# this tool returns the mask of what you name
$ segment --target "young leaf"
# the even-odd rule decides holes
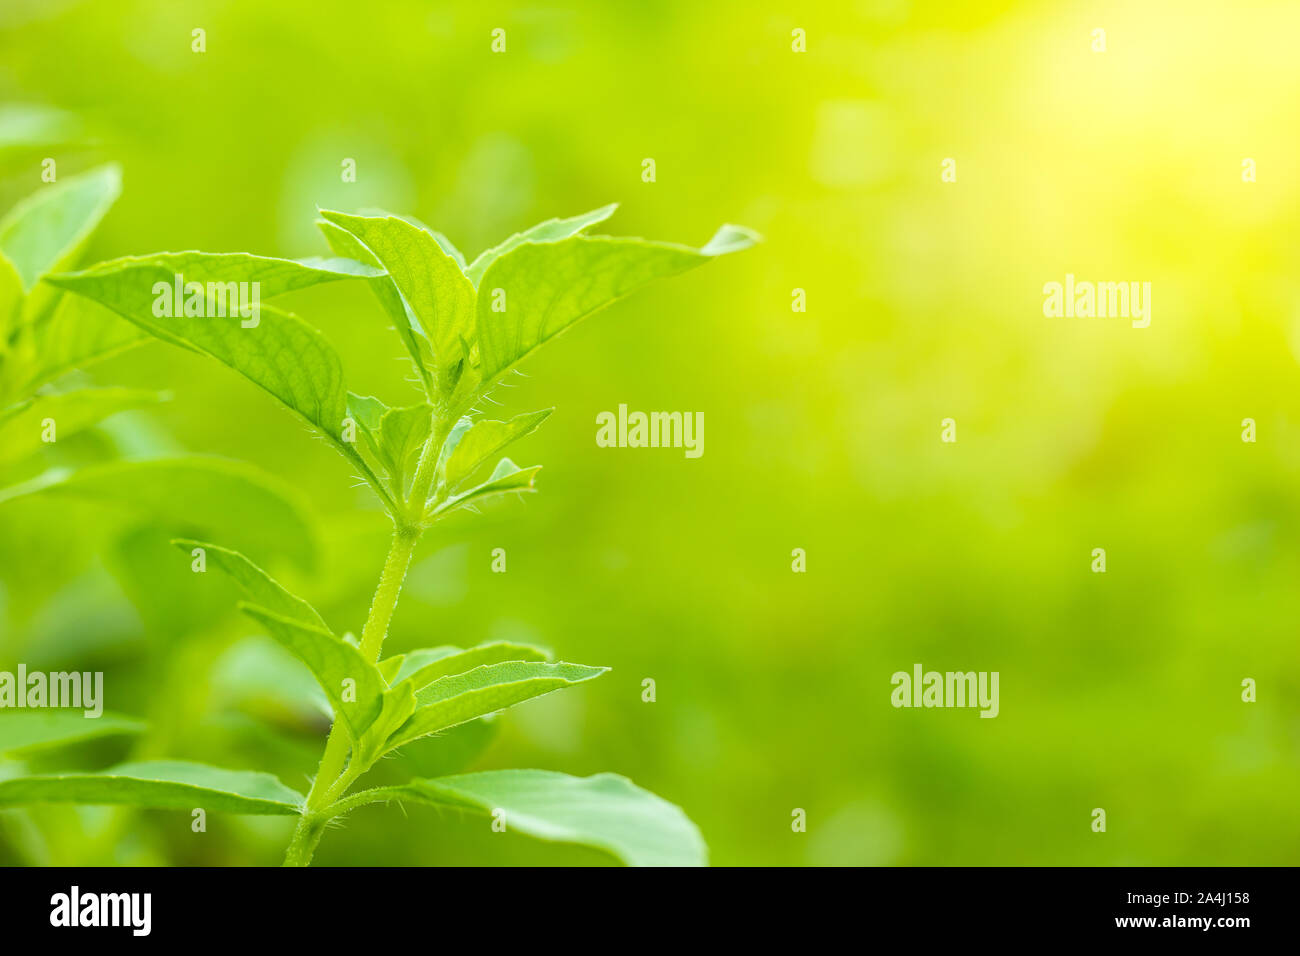
[[[360,396],[350,392],[347,395],[347,414],[360,428],[363,439],[380,465],[387,464],[385,453],[379,438],[380,425],[384,413],[388,410],[388,406],[380,400],[371,396]]]
[[[364,791],[343,806],[347,809],[369,802],[408,800],[484,814],[502,812],[508,829],[550,841],[579,844],[602,850],[625,864],[635,866],[701,866],[707,864],[707,849],[697,828],[678,807],[616,774],[604,773],[584,778],[542,770],[501,770],[413,781],[404,785]]]
[[[121,192],[121,174],[117,165],[108,165],[46,186],[16,205],[0,222],[0,250],[15,266],[25,290],[31,290],[42,276],[63,266],[75,256]]]
[[[503,458],[498,464],[487,481],[458,495],[449,498],[436,507],[427,517],[433,518],[485,498],[515,492],[530,492],[534,490],[533,483],[542,466],[536,466],[520,469],[509,458]]]
[[[386,749],[393,749],[413,740],[498,711],[522,702],[596,677],[606,672],[609,668],[563,663],[509,661],[477,667],[467,672],[443,677],[431,683],[416,695],[417,710],[389,739]]]
[[[521,414],[505,422],[493,420],[479,420],[457,434],[454,429],[448,443],[450,450],[443,469],[443,480],[446,488],[455,491],[483,464],[512,443],[536,430],[549,417],[553,408],[534,412]]]
[[[392,278],[386,273],[381,277],[369,280],[370,287],[399,334],[424,384],[426,393],[432,393],[433,384],[431,371],[435,366],[431,345],[422,326],[403,298]],[[355,236],[342,227],[324,219],[318,219],[316,223],[334,253],[373,266],[382,267],[375,255]],[[443,252],[453,258],[462,271],[467,267],[463,255],[446,236],[413,217],[380,210],[362,209],[359,215],[372,218],[400,218],[431,235]]]
[[[0,754],[24,754],[103,736],[138,734],[147,726],[140,720],[106,712],[95,718],[86,717],[83,710],[55,710],[8,710],[0,714]]]
[[[444,234],[425,225],[412,217],[404,216],[401,217],[425,230],[435,239],[442,251],[452,258],[464,272],[467,267],[466,260],[460,251]]]
[[[390,474],[396,488],[404,489],[409,472],[413,474],[413,468],[419,453],[431,430],[433,409],[428,403],[387,409],[380,423],[380,441],[392,461],[393,469]]]
[[[377,664],[381,674],[391,689],[398,682],[397,677],[403,667],[406,654],[399,654],[380,661]]]
[[[382,473],[388,478],[388,487],[395,497],[404,498],[408,473],[431,429],[433,409],[428,403],[390,409],[379,400],[368,396],[359,396],[348,393],[348,414],[358,425],[366,447]]]
[[[431,346],[419,322],[403,298],[392,278],[384,271],[380,276],[368,279],[368,286],[393,324],[407,351],[422,382],[427,395],[433,390],[432,369],[434,365]],[[344,228],[320,218],[316,223],[330,247],[337,255],[346,256],[367,265],[381,268],[379,261],[364,244]]]
[[[720,254],[747,248],[758,240],[756,234],[735,226],[724,226],[702,249],[641,239],[578,235],[555,242],[523,242],[493,261],[484,272],[475,303],[480,366],[475,391],[480,394],[525,357],[579,320],[625,296],[653,280],[687,271]],[[498,311],[497,289],[504,295],[505,311]],[[471,393],[458,396],[465,402],[474,401]]]
[[[325,630],[250,604],[241,604],[241,610],[265,626],[272,637],[307,665],[329,700],[336,716],[343,724],[354,744],[360,741],[364,733],[382,712],[387,684],[377,667],[363,656],[359,650]]]
[[[514,235],[503,242],[481,253],[465,271],[473,284],[478,287],[486,270],[495,260],[525,242],[554,242],[580,233],[588,228],[609,218],[618,209],[618,204],[614,203],[580,215],[563,219],[552,218]]]
[[[116,413],[161,401],[165,396],[150,391],[126,388],[111,387],[42,395],[0,411],[0,461],[15,461],[43,447],[43,422],[48,418],[55,423],[57,438],[61,439],[76,433]]]
[[[384,218],[393,217],[402,219],[430,234],[444,252],[455,260],[464,272],[466,266],[466,260],[458,248],[442,233],[433,229],[417,218],[408,214],[393,213],[383,209],[373,208],[363,208],[357,211],[360,216],[375,218]]]
[[[236,771],[183,761],[148,761],[122,764],[100,773],[76,773],[20,777],[0,781],[0,807],[39,803],[122,804],[145,808],[190,810],[197,807],[219,812],[260,815],[298,815],[301,811],[304,796],[283,785],[274,775],[258,772]]]
[[[461,366],[468,358],[468,344],[474,337],[475,291],[456,260],[444,250],[429,232],[403,219],[395,217],[363,217],[322,210],[321,218],[350,232],[387,271],[418,323],[411,332],[421,332],[431,345],[434,361],[434,383],[443,395],[450,394],[457,382]]]
[[[438,647],[417,649],[388,660],[401,660],[389,684],[394,684],[411,676],[427,665],[435,661],[462,651],[460,647],[448,645]]]
[[[230,576],[253,603],[281,616],[320,630],[330,631],[325,622],[310,604],[291,593],[245,556],[237,552],[211,543],[189,539],[176,539],[171,542],[184,552],[191,553],[196,549],[203,549],[207,563]]]
[[[440,654],[432,659],[416,657],[422,653],[417,651],[405,656],[409,662],[398,671],[398,680],[410,680],[416,692],[440,678],[463,673],[485,665],[514,661],[537,662],[547,661],[551,658],[547,652],[534,646],[505,642],[494,642],[477,646],[466,650],[453,649],[451,653]]]
[[[365,731],[355,748],[353,760],[360,766],[367,768],[387,750],[386,743],[392,734],[407,721],[415,711],[417,704],[412,684],[409,680],[397,684],[385,692],[380,714]]]
[[[74,498],[102,503],[146,514],[181,533],[204,532],[236,544],[241,552],[259,556],[283,555],[308,570],[315,562],[316,530],[296,491],[247,464],[223,459],[195,457],[112,463],[89,466],[74,472],[56,468],[20,485],[0,490],[0,504],[37,495],[50,498]]]

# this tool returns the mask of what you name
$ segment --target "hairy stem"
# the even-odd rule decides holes
[[[429,438],[422,449],[413,483],[407,513],[395,514],[394,534],[361,636],[359,651],[371,662],[378,661],[412,556],[423,530],[420,519],[435,476],[438,456],[450,430],[441,417],[435,417]],[[322,812],[360,775],[357,768],[344,769],[350,747],[349,739],[337,720],[329,732],[321,762],[284,860],[284,866],[309,866],[327,818]]]
[[[346,733],[336,719],[330,730],[322,759],[284,861],[285,866],[307,866],[319,841],[324,822],[318,815],[327,802],[331,789],[342,773],[350,746]],[[419,537],[419,529],[399,526],[395,532],[362,634],[360,650],[369,661],[377,661],[394,611],[411,557]]]
[[[372,603],[361,637],[360,651],[368,661],[378,662],[391,618],[396,606],[412,555],[421,533],[418,528],[403,527],[396,530]]]
[[[410,497],[411,503],[416,510],[416,524],[421,523],[426,505],[435,479],[440,452],[451,430],[452,422],[439,414],[435,414],[432,424],[430,437],[422,450],[413,481]]]
[[[302,867],[309,866],[326,824],[326,817],[313,813],[304,813],[299,822],[286,853],[283,865],[287,867]]]

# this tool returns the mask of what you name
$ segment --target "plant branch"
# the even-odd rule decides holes
[[[342,815],[362,806],[378,802],[385,802],[409,796],[399,787],[380,787],[362,791],[337,801],[325,808],[322,812],[327,819]]]

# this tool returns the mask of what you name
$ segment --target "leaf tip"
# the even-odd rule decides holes
[[[700,250],[700,254],[708,256],[716,256],[744,250],[752,247],[763,241],[763,237],[757,231],[742,226],[727,223],[721,226],[710,240]]]

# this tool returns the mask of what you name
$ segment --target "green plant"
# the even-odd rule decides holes
[[[68,294],[43,280],[73,264],[121,192],[121,171],[111,164],[48,184],[13,207],[0,221],[0,504],[37,495],[97,500],[176,517],[181,496],[193,511],[192,527],[221,528],[262,553],[282,553],[282,543],[300,565],[308,561],[302,540],[311,533],[290,491],[244,463],[196,456],[98,461],[73,470],[59,461],[60,443],[116,414],[157,404],[167,397],[155,391],[117,386],[94,387],[84,384],[84,370],[149,340],[147,334],[92,299]],[[263,530],[231,531],[214,502],[233,499],[247,502]],[[0,140],[12,129],[5,115],[0,117]],[[34,470],[52,457],[55,466],[34,475]]]
[[[465,649],[445,645],[384,658],[382,649],[413,552],[425,531],[448,514],[501,495],[532,491],[539,466],[521,468],[505,457],[481,474],[508,445],[538,428],[550,410],[497,421],[479,417],[476,405],[527,357],[579,320],[657,278],[671,276],[756,241],[750,231],[726,225],[702,248],[589,234],[585,231],[613,214],[612,205],[584,215],[542,223],[467,261],[444,236],[410,219],[323,211],[318,222],[335,258],[289,261],[246,254],[167,253],[109,261],[82,272],[47,276],[47,283],[98,303],[157,338],[209,355],[253,381],[306,421],[344,456],[376,494],[394,523],[391,544],[358,642],[338,638],[318,613],[238,551],[200,540],[177,540],[178,547],[231,576],[248,597],[241,608],[310,669],[329,701],[335,719],[309,793],[303,796],[271,776],[174,761],[135,762],[100,773],[22,776],[0,782],[0,805],[58,801],[292,815],[299,818],[284,863],[307,865],[329,821],[367,803],[408,800],[469,811],[504,813],[509,828],[544,838],[592,845],[631,865],[704,863],[705,847],[696,829],[679,808],[613,774],[581,778],[541,770],[508,770],[425,779],[353,792],[353,787],[384,755],[409,743],[602,674],[606,668],[559,662],[532,646],[496,642]],[[422,393],[419,402],[398,408],[346,391],[339,357],[320,333],[295,315],[267,304],[235,315],[215,300],[235,283],[256,283],[262,300],[327,281],[368,283],[405,346]],[[157,309],[158,295],[178,286],[192,308]],[[40,738],[47,743],[59,738],[56,727]]]
[[[88,374],[100,362],[151,340],[148,334],[87,297],[72,295],[41,280],[74,264],[121,192],[121,176],[117,166],[108,165],[42,185],[0,219],[0,507],[6,507],[3,534],[19,538],[37,519],[15,515],[14,504],[47,497],[55,507],[47,513],[65,515],[64,503],[80,500],[108,505],[94,528],[79,523],[76,535],[84,552],[107,551],[114,572],[129,589],[144,531],[154,525],[208,533],[263,559],[283,558],[303,569],[310,568],[316,548],[316,525],[295,491],[245,463],[204,456],[175,456],[166,441],[158,445],[127,424],[129,454],[154,456],[123,461],[121,442],[101,426],[117,414],[157,405],[166,395],[146,389],[91,385]],[[88,721],[80,711],[18,710],[0,688],[0,778],[20,775],[27,763],[94,737],[130,736],[133,749],[148,752],[169,732],[169,721],[150,722],[109,713]],[[33,860],[47,859],[51,845],[88,847],[93,841],[79,817],[46,807],[6,816],[5,828],[41,834]],[[25,111],[15,129],[12,111],[0,110],[0,153],[6,143],[41,144],[49,128],[29,121],[42,116]],[[160,641],[151,649],[150,662],[160,676],[178,671],[186,653],[173,641]],[[0,608],[0,657],[21,657],[20,628],[8,629],[9,621],[25,612],[12,606]],[[48,606],[39,593],[23,601],[26,615]],[[169,694],[162,688],[149,709],[166,715]],[[43,656],[52,648],[33,648]]]
[[[91,298],[67,295],[44,279],[73,264],[121,192],[121,171],[111,164],[45,186],[15,206],[0,222],[0,478],[24,473],[57,443],[118,413],[156,404],[167,396],[150,390],[118,387],[63,386],[69,375],[148,341],[148,335]],[[57,466],[16,485],[0,481],[0,503],[39,493],[140,504],[155,511],[187,485],[220,485],[234,497],[267,499],[270,505],[261,517],[270,521],[285,510],[282,491],[245,464],[211,458],[166,458],[98,463],[75,471]],[[289,522],[278,530],[302,533],[302,522]]]
[[[62,296],[58,290],[40,281],[46,276],[72,264],[120,193],[120,171],[110,165],[47,186],[18,204],[0,221],[0,455],[9,463],[40,449],[40,428],[25,427],[30,422],[54,417],[66,434],[87,426],[110,414],[157,400],[157,394],[138,390],[80,390],[62,393],[38,392],[74,367],[84,367],[141,341],[143,334],[90,302]]]

